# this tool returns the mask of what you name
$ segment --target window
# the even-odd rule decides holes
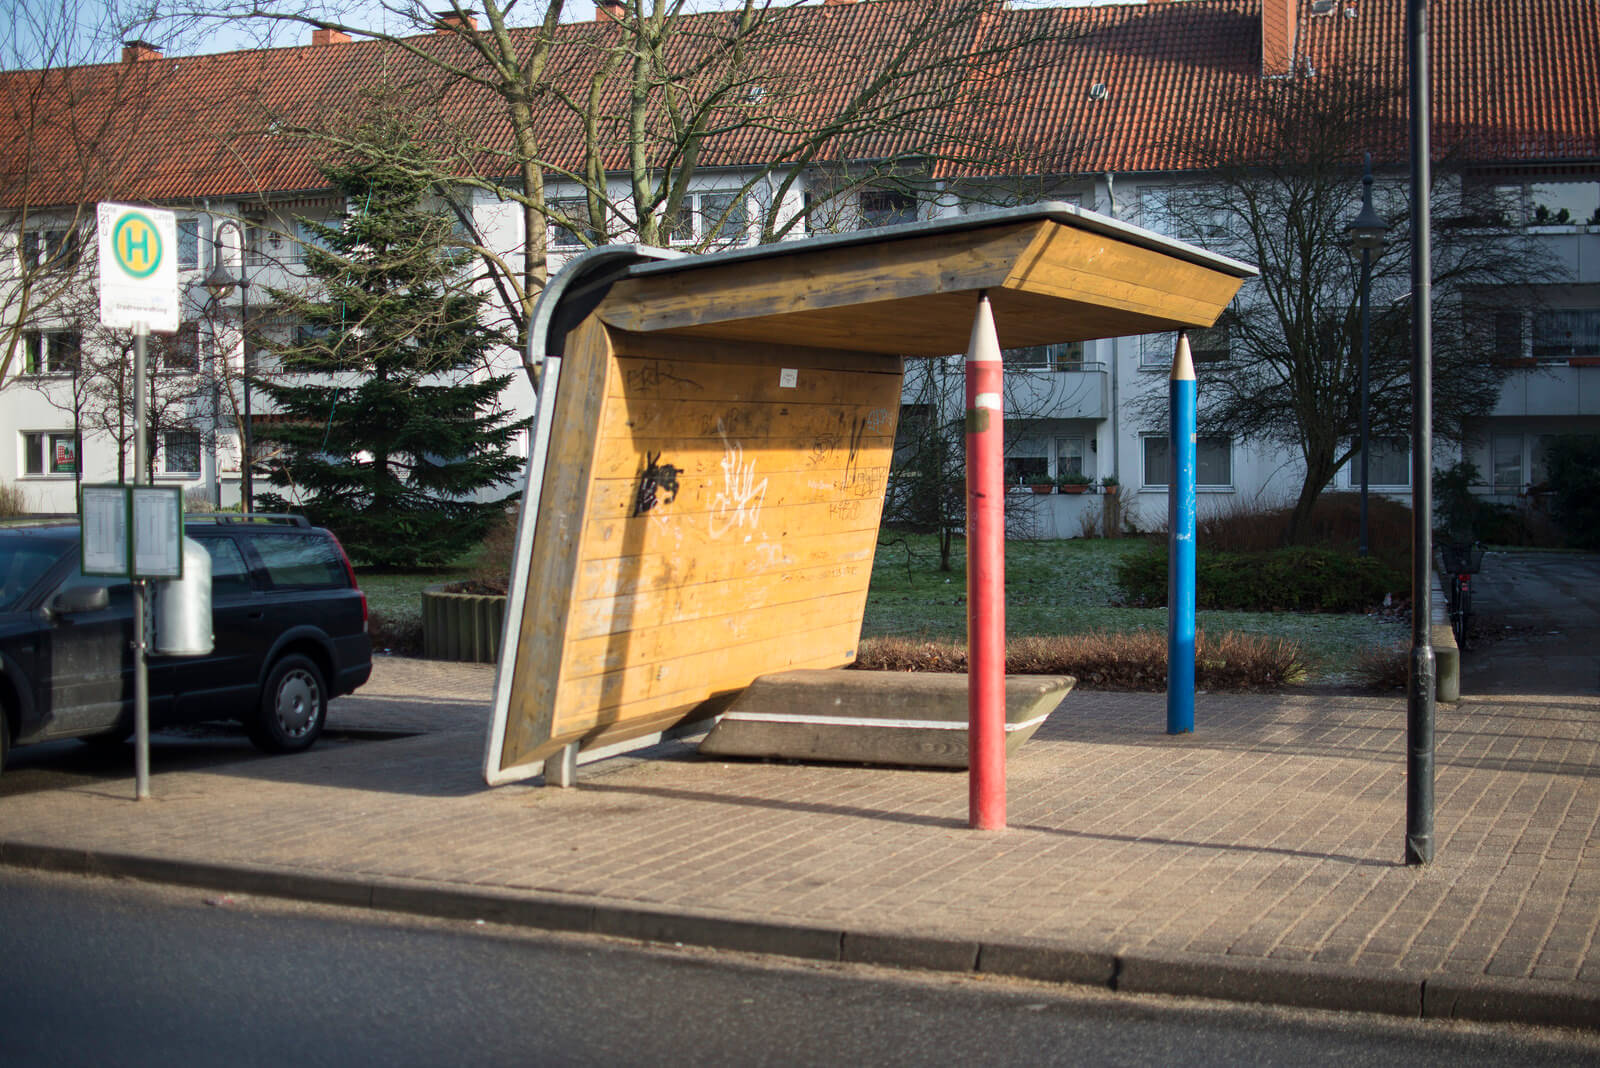
[[[324,538],[299,535],[252,532],[249,537],[274,587],[306,587],[347,588],[348,582],[343,563],[330,541]]]
[[[175,335],[162,339],[157,352],[157,370],[172,373],[195,373],[199,371],[200,357],[200,345],[199,324],[195,322],[181,323]]]
[[[1049,457],[1041,453],[1031,455],[1009,455],[1005,457],[1004,464],[1005,480],[1007,484],[1018,484],[1022,485],[1046,483],[1051,481],[1049,470]]]
[[[295,222],[295,241],[292,247],[290,258],[293,262],[304,261],[305,249],[313,247],[325,252],[333,252],[330,243],[323,233],[316,228],[320,225],[337,229],[340,221],[336,219],[315,221],[300,219]]]
[[[1230,333],[1226,324],[1220,323],[1212,328],[1196,329],[1189,331],[1191,357],[1195,365],[1210,364],[1221,364],[1229,362],[1231,356]]]
[[[1084,342],[1071,342],[1003,350],[1003,357],[1006,370],[1082,371],[1084,367]]]
[[[1513,361],[1522,359],[1525,355],[1523,332],[1523,318],[1520,311],[1495,311],[1490,314],[1489,328],[1492,332],[1493,346],[1493,359],[1497,361]]]
[[[1600,183],[1592,181],[1534,183],[1528,186],[1529,217],[1528,222],[1533,225],[1577,225],[1600,222]]]
[[[285,261],[284,248],[286,238],[271,220],[258,218],[247,222],[246,239],[247,254],[246,258],[248,265],[257,266]]]
[[[1371,454],[1368,463],[1368,485],[1406,487],[1410,485],[1410,455],[1409,442],[1403,437],[1376,437],[1370,439]],[[1360,451],[1357,447],[1352,453],[1347,466],[1348,484],[1351,488],[1358,488],[1360,484]]]
[[[1055,439],[1056,460],[1056,469],[1055,473],[1057,478],[1070,474],[1080,475],[1088,474],[1085,463],[1085,438],[1080,435],[1065,437]]]
[[[1533,317],[1532,355],[1537,359],[1562,360],[1573,357],[1600,357],[1600,309],[1582,309],[1578,310],[1548,310],[1535,313]]]
[[[1523,470],[1523,436],[1519,434],[1493,434],[1491,438],[1491,486],[1495,493],[1517,493],[1524,485]]]
[[[181,218],[177,220],[178,264],[179,269],[197,269],[200,265],[200,220],[196,218]]]
[[[231,539],[223,537],[203,537],[197,539],[211,557],[211,580],[213,597],[248,595],[251,591],[251,582],[248,568],[239,548]]]
[[[1139,341],[1140,348],[1139,363],[1140,369],[1149,370],[1170,371],[1175,356],[1176,334],[1172,332],[1141,335]]]
[[[1197,486],[1210,487],[1226,487],[1231,485],[1231,440],[1225,437],[1199,437],[1197,441],[1196,478]],[[1143,484],[1149,488],[1169,485],[1171,460],[1168,437],[1164,435],[1146,435],[1142,438],[1143,454]]]
[[[162,471],[166,474],[194,475],[201,471],[201,446],[199,433],[194,431],[168,431],[164,434],[161,452],[162,456]]]
[[[893,451],[893,462],[896,468],[915,461],[919,452],[928,441],[934,427],[935,406],[928,403],[901,404]]]
[[[1172,221],[1168,201],[1170,191],[1164,187],[1140,187],[1137,191],[1138,223],[1141,227],[1162,234],[1170,234],[1172,230]]]
[[[24,475],[42,477],[49,475],[74,475],[78,470],[81,442],[78,436],[71,432],[29,432],[23,434],[24,443]]]
[[[666,223],[670,240],[678,244],[694,244],[707,243],[722,247],[738,246],[748,241],[749,219],[744,193],[735,191],[722,191],[686,195],[678,214]]]
[[[550,203],[551,215],[547,240],[551,248],[582,248],[589,244],[599,244],[599,238],[590,218],[587,198],[557,198]],[[580,231],[589,239],[578,236]]]
[[[23,373],[27,375],[71,374],[77,367],[81,349],[81,336],[75,331],[58,330],[40,331],[35,330],[24,333]]]
[[[19,248],[19,258],[23,268],[69,269],[77,266],[81,257],[80,239],[77,231],[67,228],[29,230],[24,232]]]
[[[916,221],[918,216],[917,198],[904,191],[880,189],[863,190],[860,196],[860,204],[862,219],[862,228],[874,228]]]

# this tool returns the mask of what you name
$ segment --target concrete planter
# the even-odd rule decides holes
[[[425,658],[448,660],[492,663],[497,661],[503,630],[503,623],[507,596],[447,592],[442,584],[426,588],[422,593],[423,653]]]

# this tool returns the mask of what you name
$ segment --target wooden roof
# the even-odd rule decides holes
[[[796,344],[913,356],[937,356],[963,351],[970,334],[975,293],[988,292],[1003,346],[1008,348],[1212,325],[1253,267],[1069,205],[1046,204],[708,255],[677,258],[636,266],[613,287],[596,312],[604,323],[620,329],[762,343]]]

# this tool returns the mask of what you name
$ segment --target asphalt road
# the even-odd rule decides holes
[[[311,1065],[692,1064],[696,1065],[1003,1064],[1296,1064],[1381,1065],[1571,1064],[1600,1062],[1600,1035],[1279,1010],[1076,991],[1044,985],[919,975],[850,966],[783,963],[730,954],[648,949],[612,941],[538,933],[0,869],[0,1065]]]
[[[1473,644],[1462,653],[1462,694],[1592,695],[1600,692],[1600,554],[1530,552],[1487,553],[1480,572],[1472,578],[1473,607],[1477,617]]]

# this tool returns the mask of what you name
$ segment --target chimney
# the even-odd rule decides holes
[[[130,63],[161,58],[163,53],[160,47],[138,39],[123,42],[122,63]]]
[[[624,0],[597,0],[595,7],[597,21],[603,18],[608,18],[619,21],[624,17],[626,8]]]
[[[311,42],[313,46],[322,46],[348,42],[352,39],[348,33],[332,29],[313,29]]]
[[[1284,78],[1292,76],[1297,40],[1298,16],[1298,0],[1262,0],[1261,47],[1263,78]]]
[[[477,30],[477,20],[474,13],[471,9],[465,9],[459,14],[453,9],[434,13],[436,32],[443,32],[455,29]]]
[[[824,6],[844,6],[855,3],[857,0],[824,0]]]

